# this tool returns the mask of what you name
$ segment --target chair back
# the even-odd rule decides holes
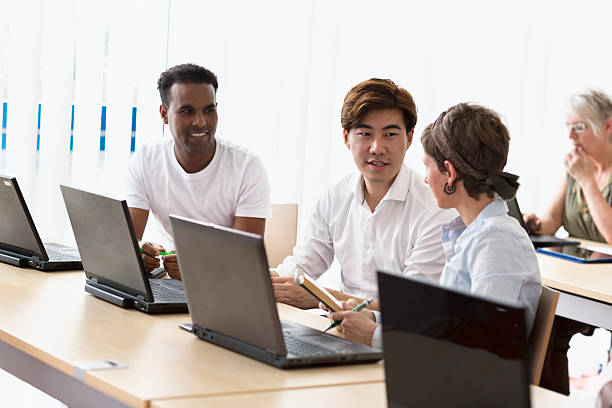
[[[293,253],[293,249],[296,243],[298,204],[271,204],[272,218],[267,219],[264,237],[264,242],[268,259],[269,267],[276,267],[283,261],[285,257]]]
[[[527,347],[527,358],[526,360],[530,384],[539,385],[545,358],[550,338],[559,296],[558,292],[542,285],[542,290],[535,319]]]

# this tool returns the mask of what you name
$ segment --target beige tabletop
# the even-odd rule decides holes
[[[384,377],[383,363],[293,370],[284,370],[275,368],[200,340],[190,333],[179,329],[177,324],[190,321],[188,314],[168,315],[149,315],[133,310],[126,310],[98,299],[84,292],[84,272],[63,272],[47,273],[0,264],[0,340],[69,375],[74,375],[74,362],[87,360],[110,359],[124,363],[128,368],[100,371],[87,371],[85,382],[104,393],[132,406],[146,406],[149,400],[159,399],[245,392],[277,390],[293,388],[381,381]],[[326,327],[327,319],[284,305],[278,305],[281,319],[294,320],[319,329]]]
[[[604,263],[582,264],[559,258],[543,254],[537,254],[543,283],[552,288],[604,302],[612,304],[612,263]],[[595,246],[612,248],[611,246],[605,244],[585,240],[581,240],[581,246]]]
[[[288,407],[297,408],[301,407],[332,406],[337,408],[344,407],[386,407],[386,392],[384,382],[364,384],[346,385],[255,393],[197,398],[166,400],[156,400],[151,403],[151,408],[195,408],[204,407],[227,408],[240,407],[263,408]],[[594,401],[585,396],[573,396],[569,397],[535,386],[531,386],[531,402],[533,408],[575,408],[594,407]]]

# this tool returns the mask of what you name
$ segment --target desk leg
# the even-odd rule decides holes
[[[556,311],[556,315],[562,316],[571,319],[595,326],[612,330],[612,304],[605,303],[560,291],[560,295]]]
[[[39,389],[45,393],[71,407],[108,408],[127,408],[125,404],[102,393],[79,380],[42,362],[4,342],[0,341],[0,367],[15,376]]]

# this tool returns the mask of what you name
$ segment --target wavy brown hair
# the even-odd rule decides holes
[[[496,189],[492,182],[496,177],[502,174],[504,166],[506,165],[510,138],[508,130],[496,112],[480,105],[468,103],[461,103],[442,113],[434,123],[427,126],[421,135],[421,143],[426,154],[432,157],[441,172],[446,173],[445,160],[450,161],[456,168],[467,192],[470,197],[477,199],[481,193],[485,193],[492,199],[495,195]],[[447,146],[448,153],[444,152],[436,138],[443,138],[443,146]]]
[[[402,113],[406,128],[407,133],[414,129],[417,121],[417,111],[415,103],[410,93],[404,89],[399,87],[392,81],[388,79],[381,79],[373,78],[355,85],[347,94],[344,100],[341,113],[341,124],[344,129],[348,131],[354,126],[369,112],[373,110],[390,109],[399,109]]]

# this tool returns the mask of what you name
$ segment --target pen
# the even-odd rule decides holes
[[[352,311],[357,312],[361,311],[363,309],[370,304],[373,300],[372,296],[371,298],[365,300],[358,305],[353,308]],[[335,327],[341,323],[341,321],[333,321],[330,326],[323,331],[324,333],[330,329]]]
[[[175,255],[176,253],[177,252],[172,252],[158,251],[159,255],[163,256],[168,255]],[[141,254],[142,253],[147,253],[142,249],[140,249]]]

